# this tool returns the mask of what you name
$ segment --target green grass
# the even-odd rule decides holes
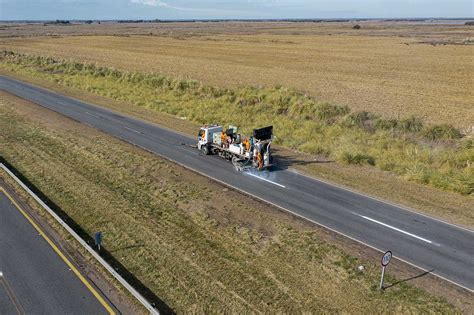
[[[455,311],[449,304],[405,283],[396,286],[382,293],[377,290],[379,266],[352,257],[322,240],[316,231],[282,220],[277,212],[265,210],[263,205],[237,193],[223,190],[221,186],[184,169],[94,130],[64,118],[24,110],[22,105],[0,100],[0,154],[64,211],[90,235],[99,230],[104,231],[104,247],[131,272],[157,295],[178,312],[219,313],[256,313],[346,312],[355,313],[405,312],[414,313],[427,312],[450,313]],[[366,268],[363,273],[356,270],[363,263]],[[387,282],[396,282],[392,277]]]
[[[276,144],[307,153],[323,155],[343,163],[371,165],[396,174],[402,178],[470,196],[474,190],[474,150],[471,140],[463,137],[457,129],[448,125],[426,125],[419,118],[413,117],[405,119],[386,119],[370,112],[353,112],[347,107],[318,102],[294,90],[282,87],[266,88],[247,87],[228,89],[207,86],[193,80],[178,80],[155,74],[128,72],[69,61],[23,55],[12,52],[3,52],[0,58],[2,66],[17,72],[51,80],[63,85],[84,90],[139,106],[185,118],[193,122],[204,124],[213,122],[240,126],[243,133],[249,133],[253,128],[268,125],[274,125]]]

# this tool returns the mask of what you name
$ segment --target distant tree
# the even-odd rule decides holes
[[[465,22],[465,25],[474,25],[474,21],[467,21],[469,22]]]
[[[357,24],[352,27],[354,29],[360,29],[361,27],[361,26]]]
[[[44,23],[44,25],[49,25],[53,24],[54,26],[54,24],[59,25],[69,25],[70,23],[70,21],[66,20],[56,20],[54,21],[49,21]]]

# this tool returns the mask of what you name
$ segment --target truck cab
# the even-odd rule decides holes
[[[200,128],[198,135],[198,149],[202,151],[205,155],[207,155],[211,153],[210,151],[211,147],[210,146],[213,142],[214,137],[215,134],[219,136],[220,138],[220,135],[223,129],[222,126],[216,125],[211,125]]]

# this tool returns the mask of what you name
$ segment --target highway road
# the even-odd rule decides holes
[[[4,191],[0,190],[0,314],[108,314],[109,312],[86,285],[75,273],[71,268],[48,242],[21,212],[20,208],[11,201]]]
[[[272,171],[258,172],[237,172],[231,163],[216,156],[204,156],[196,149],[189,146],[195,144],[197,140],[151,123],[68,97],[0,75],[0,89],[6,91],[95,128],[159,155],[202,174],[299,216],[382,251],[391,250],[395,257],[417,266],[447,280],[455,283],[473,292],[474,286],[474,231],[443,222],[401,207],[391,204],[308,177],[296,173],[288,169],[278,168]]]

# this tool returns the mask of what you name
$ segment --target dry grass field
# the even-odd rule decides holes
[[[347,105],[354,110],[365,110],[382,114],[388,117],[404,117],[415,115],[430,123],[448,123],[464,128],[474,125],[474,91],[473,87],[474,59],[474,45],[466,45],[474,36],[474,27],[461,25],[437,25],[364,22],[360,30],[353,30],[350,23],[189,23],[76,25],[70,26],[8,25],[0,27],[0,48],[35,55],[44,55],[95,63],[120,69],[147,72],[156,72],[170,77],[195,79],[211,85],[230,87],[251,85],[272,87],[280,85],[297,89],[322,100],[341,105]]]
[[[370,249],[353,248],[360,258],[356,258],[326,241],[328,232],[297,220],[191,172],[76,122],[5,93],[0,93],[0,151],[3,156],[90,235],[99,230],[104,232],[104,247],[125,267],[176,311],[190,313],[257,313],[346,312],[355,313],[452,313],[456,310],[443,300],[433,297],[403,281],[382,293],[377,291],[378,273],[377,258],[367,253]],[[451,299],[468,310],[471,305],[466,296],[460,295]],[[432,290],[437,286],[435,281],[423,285]],[[361,263],[366,267],[362,273],[356,270]],[[397,280],[390,276],[386,282],[392,283]],[[429,276],[414,281],[427,281]],[[390,270],[398,267],[395,261]]]

